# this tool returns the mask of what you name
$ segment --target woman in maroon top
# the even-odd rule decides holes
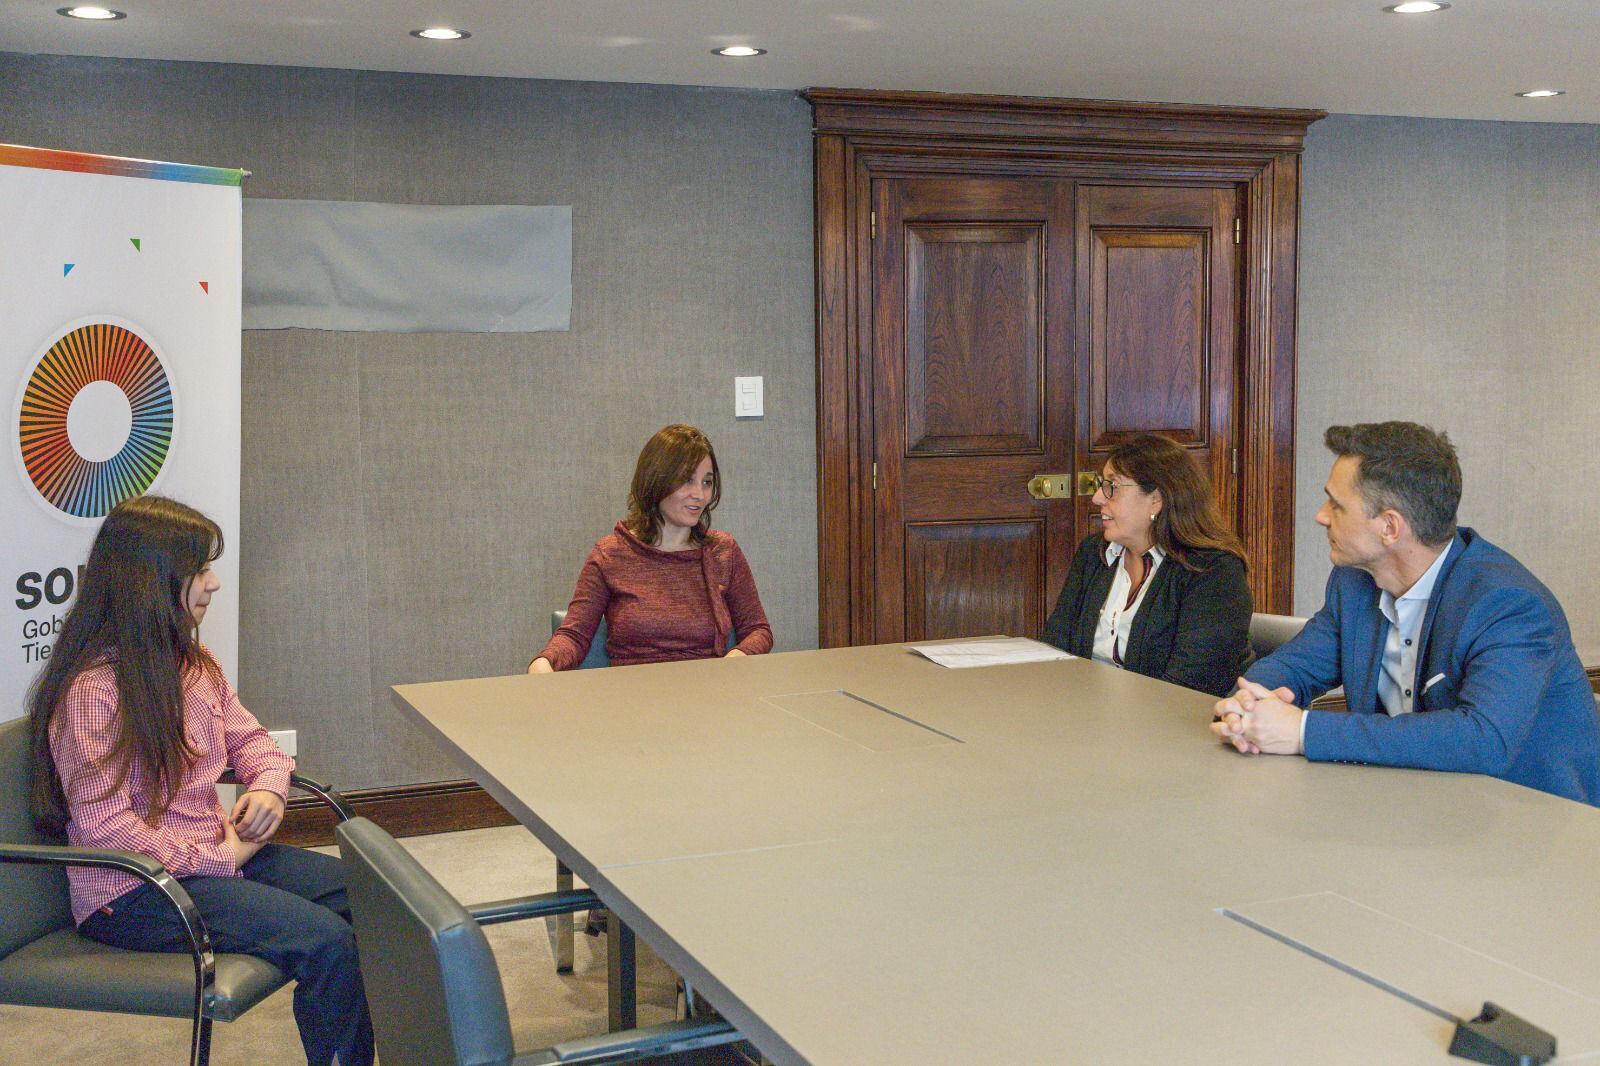
[[[678,423],[663,428],[648,441],[638,459],[629,496],[627,516],[592,549],[583,567],[564,623],[527,668],[533,674],[576,668],[582,662],[603,617],[608,624],[607,654],[613,666],[765,653],[772,648],[772,635],[747,562],[731,535],[709,529],[711,513],[720,500],[720,473],[711,443],[699,429]],[[738,642],[730,649],[730,633]]]

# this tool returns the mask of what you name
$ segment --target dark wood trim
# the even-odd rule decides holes
[[[397,837],[413,836],[517,824],[515,818],[472,780],[420,783],[359,790],[342,793],[358,814],[370,819]],[[331,845],[334,841],[332,829],[335,820],[327,808],[312,797],[298,794],[290,797],[283,824],[274,838],[279,842],[302,847]]]
[[[1243,287],[1246,345],[1241,396],[1240,528],[1251,570],[1257,610],[1266,613],[1289,613],[1292,606],[1295,474],[1294,464],[1295,358],[1299,159],[1286,152],[1261,169],[1247,184],[1247,236]]]
[[[815,197],[816,327],[819,349],[834,351],[848,348],[846,336],[850,327],[848,288],[823,284],[823,278],[845,277],[847,269],[847,200],[842,187],[847,171],[842,159],[847,146],[841,137],[818,136],[815,148]],[[849,550],[853,518],[851,506],[834,506],[832,501],[851,501],[851,457],[847,448],[819,448],[817,472],[819,567],[825,579],[819,582],[820,647],[834,647],[851,645],[849,628],[850,606],[857,592],[850,578]],[[836,360],[818,368],[816,413],[818,441],[849,441],[853,412],[847,364]]]
[[[1307,127],[1327,114],[1321,110],[1232,107],[1141,102],[811,88],[802,94],[814,107],[816,131],[827,134],[956,138],[979,140],[1043,140],[1058,144],[1181,147],[1299,152]]]
[[[1241,331],[1244,337],[1238,425],[1241,517],[1258,611],[1287,614],[1291,606],[1294,532],[1294,418],[1299,159],[1307,126],[1325,116],[1323,111],[816,89],[803,93],[815,110],[815,146],[819,643],[823,648],[873,642],[872,430],[862,424],[871,406],[871,297],[856,265],[870,260],[869,218],[873,178],[925,173],[1052,175],[1066,179],[1244,186],[1244,245],[1241,261]]]
[[[855,539],[851,562],[852,597],[849,606],[850,645],[869,645],[876,642],[874,613],[863,606],[871,602],[876,585],[875,517],[872,496],[860,489],[869,483],[874,469],[872,441],[859,435],[862,412],[872,412],[875,407],[872,367],[874,347],[871,270],[862,278],[860,250],[871,245],[872,190],[870,169],[862,162],[860,147],[847,139],[842,185],[846,195],[845,227],[850,241],[845,249],[845,282],[850,323],[846,337],[851,355],[843,361],[851,406],[847,448],[851,478],[848,497],[849,527]]]

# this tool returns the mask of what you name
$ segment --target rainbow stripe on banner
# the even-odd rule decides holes
[[[101,174],[216,185],[240,186],[246,173],[241,169],[163,162],[131,158],[38,148],[0,143],[0,165],[6,165],[95,174]]]

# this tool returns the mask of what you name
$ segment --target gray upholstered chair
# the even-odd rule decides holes
[[[1249,640],[1254,657],[1260,658],[1270,654],[1280,646],[1299,634],[1307,622],[1307,618],[1263,613],[1254,613],[1249,628]]]
[[[364,818],[354,818],[336,827],[379,1053],[384,1066],[422,1066],[561,1063],[566,1064],[630,1062],[733,1042],[739,1034],[724,1022],[678,1022],[578,1039],[538,1051],[515,1052],[499,968],[480,924],[565,913],[596,905],[591,891],[548,893],[465,909],[390,835]]]
[[[611,664],[605,647],[608,636],[608,623],[602,615],[597,629],[591,641],[587,654],[580,664],[579,669],[607,667]],[[551,632],[554,633],[564,622],[568,612],[564,609],[552,611],[551,622]]]
[[[212,1021],[233,1021],[288,981],[277,968],[248,955],[213,954],[205,925],[182,885],[152,858],[134,853],[69,847],[38,832],[31,818],[29,721],[26,717],[0,724],[0,1003],[193,1019],[189,1062],[198,1066],[208,1062]],[[182,917],[192,945],[189,954],[135,952],[103,945],[79,934],[72,921],[65,869],[70,865],[119,869],[158,886]],[[293,783],[328,803],[339,818],[349,818],[350,810],[337,793],[296,774]]]

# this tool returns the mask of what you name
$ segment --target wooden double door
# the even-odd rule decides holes
[[[987,633],[1038,634],[1078,541],[1089,530],[1088,496],[1077,493],[1078,473],[1100,471],[1109,447],[1137,432],[1161,432],[1195,452],[1231,513],[1236,381],[1238,274],[1235,240],[1238,192],[1231,188],[1088,184],[1067,180],[949,176],[880,179],[873,182],[871,286],[873,442],[877,479],[873,500],[874,629],[877,641],[930,639]],[[1059,476],[1069,495],[1035,498],[1028,485],[1037,475]]]
[[[981,142],[986,115],[968,139],[953,142],[942,122],[924,154],[903,142],[930,108],[919,96],[896,143],[879,148],[877,129],[826,131],[827,121],[883,122],[881,94],[866,94],[870,116],[828,92],[812,91],[818,109],[819,491],[822,644],[826,646],[1004,633],[1034,636],[1041,630],[1079,540],[1090,531],[1089,494],[1078,475],[1100,472],[1110,447],[1138,432],[1160,432],[1190,449],[1210,476],[1225,517],[1243,535],[1253,560],[1258,610],[1286,603],[1291,542],[1278,512],[1292,508],[1292,200],[1262,196],[1285,156],[1184,167],[1172,161],[1076,164],[1070,157],[1020,161]],[[1288,292],[1270,269],[1289,225]],[[1030,480],[1053,476],[1048,499],[1029,493]],[[1270,499],[1287,481],[1288,499]]]

